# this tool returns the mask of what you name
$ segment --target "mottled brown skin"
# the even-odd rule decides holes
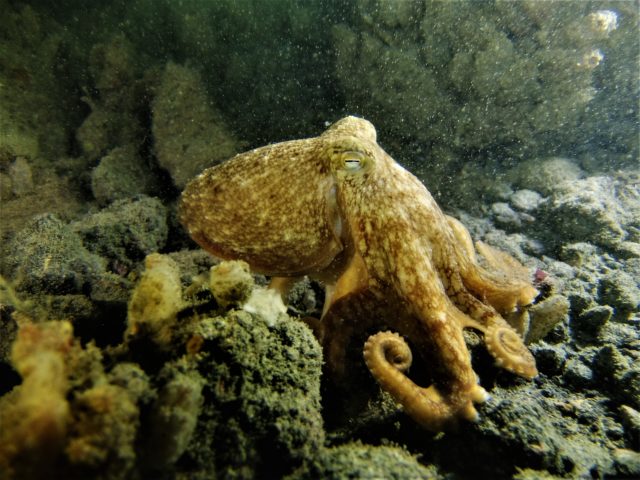
[[[191,235],[202,247],[221,258],[246,260],[255,271],[278,277],[312,276],[325,282],[327,292],[320,332],[328,368],[339,376],[344,369],[345,349],[354,334],[387,327],[398,333],[382,332],[368,338],[363,353],[368,368],[384,390],[388,391],[416,421],[431,430],[438,431],[462,418],[477,419],[474,403],[485,401],[486,393],[478,384],[461,331],[467,326],[479,330],[498,365],[528,379],[536,375],[535,361],[521,339],[500,314],[511,313],[531,303],[538,294],[526,278],[526,270],[512,258],[481,243],[475,246],[485,259],[486,269],[479,266],[469,232],[456,220],[443,214],[423,184],[386,154],[377,143],[374,125],[362,119],[346,116],[317,137],[271,145],[238,155],[224,164],[207,169],[187,186],[182,197],[179,216]],[[433,384],[426,388],[419,387],[403,373],[411,363],[411,351],[399,334],[407,337],[432,369]],[[276,279],[275,284],[285,288],[287,282]]]

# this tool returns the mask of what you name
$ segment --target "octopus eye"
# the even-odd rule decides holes
[[[358,171],[364,166],[365,162],[365,157],[362,153],[353,151],[344,152],[342,156],[343,166],[344,170],[349,171]]]

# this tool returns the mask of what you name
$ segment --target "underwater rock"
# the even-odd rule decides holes
[[[631,478],[640,476],[640,453],[629,449],[617,449],[613,451],[614,462],[615,460],[616,473],[624,477]]]
[[[569,302],[567,298],[561,295],[554,295],[536,304],[529,308],[528,313],[530,318],[529,325],[524,337],[527,344],[535,342],[544,338],[557,324],[566,320],[569,309]]]
[[[598,335],[601,329],[611,318],[613,314],[613,309],[607,305],[602,306],[596,305],[580,312],[576,319],[575,317],[570,324],[574,332],[574,335],[580,339],[588,339]]]
[[[633,365],[621,375],[617,385],[616,391],[622,399],[636,409],[640,410],[640,366],[636,364]]]
[[[224,261],[210,268],[210,274],[209,287],[216,301],[221,307],[225,308],[230,305],[240,305],[246,302],[251,294],[254,284],[254,279],[250,272],[248,263],[242,261]]]
[[[22,378],[22,383],[8,394],[0,398],[0,477],[5,478],[48,478],[58,459],[66,442],[72,411],[66,398],[69,388],[67,360],[72,348],[73,335],[71,325],[67,322],[50,322],[41,324],[25,323],[20,326],[16,340],[12,348],[11,360],[15,368]]]
[[[199,74],[195,70],[169,62],[166,66],[152,106],[154,145],[159,164],[170,173],[174,183],[178,188],[183,188],[187,181],[206,168],[227,159],[235,154],[241,146],[228,130],[219,112],[212,106]]]
[[[168,236],[167,215],[165,207],[158,199],[144,196],[139,196],[132,199],[118,200],[97,213],[89,215],[82,219],[72,224],[73,230],[79,234],[87,248],[109,260],[111,264],[111,268],[117,271],[116,263],[130,267],[150,253],[161,250],[165,244]]]
[[[0,477],[5,478],[47,479],[52,478],[129,478],[135,459],[134,446],[139,424],[138,400],[149,396],[149,387],[141,371],[135,367],[125,369],[124,364],[115,368],[113,377],[105,373],[101,363],[102,355],[99,349],[90,344],[83,348],[74,336],[71,324],[65,321],[50,321],[35,323],[22,318],[17,338],[12,349],[12,363],[22,378],[22,383],[0,399]],[[135,381],[126,381],[127,376],[133,374]]]
[[[629,439],[632,447],[636,450],[640,451],[640,412],[626,405],[622,405],[620,408],[620,412],[622,417],[622,422],[625,429],[625,432]]]
[[[573,266],[578,267],[588,266],[593,260],[593,258],[598,256],[599,254],[598,248],[593,244],[586,242],[578,242],[574,243],[568,243],[563,245],[559,253],[559,258],[565,262]]]
[[[609,431],[620,429],[603,405],[603,397],[586,399],[574,393],[563,393],[548,380],[544,380],[536,392],[527,387],[496,389],[491,392],[493,399],[485,409],[486,420],[480,422],[478,430],[470,433],[470,438],[452,440],[456,444],[481,445],[483,450],[497,449],[502,452],[501,458],[510,458],[504,463],[498,460],[475,471],[475,476],[485,468],[490,475],[503,475],[516,465],[520,467],[543,468],[556,475],[578,478],[587,475],[605,476],[613,472],[611,452],[615,445],[622,445],[620,439],[614,440],[608,439]]]
[[[176,263],[168,256],[155,253],[147,256],[145,260],[145,269],[131,296],[128,307],[126,335],[135,337],[142,334],[150,336],[157,345],[164,349],[169,348],[172,336],[172,332],[178,311],[183,307],[181,278]]]
[[[79,101],[77,97],[77,79],[67,73],[78,65],[81,55],[72,43],[65,27],[56,22],[50,12],[44,13],[35,7],[27,4],[19,5],[3,0],[0,5],[3,14],[0,20],[0,30],[4,33],[0,42],[3,68],[0,74],[0,83],[3,87],[0,93],[0,146],[10,147],[18,155],[42,164],[66,152],[72,130],[79,120]]]
[[[92,111],[85,119],[80,127],[76,130],[76,139],[80,146],[84,155],[91,159],[97,159],[110,148],[114,146],[114,142],[112,137],[116,136],[116,125],[118,121],[113,119],[113,115],[109,112],[104,110],[99,110],[96,106],[92,106]]]
[[[154,186],[159,183],[158,176],[149,168],[135,151],[133,146],[116,147],[102,157],[99,164],[91,171],[91,186],[93,194],[99,204],[104,206],[116,200],[128,198],[143,194],[151,194],[158,188]]]
[[[304,466],[285,478],[287,480],[320,478],[387,479],[402,480],[411,478],[415,479],[434,480],[447,477],[440,475],[435,467],[428,467],[421,465],[415,457],[400,447],[394,446],[373,446],[355,442],[328,448],[321,449],[317,455],[305,462]]]
[[[510,197],[509,200],[512,206],[521,211],[528,212],[536,209],[542,200],[542,196],[537,192],[530,190],[526,189],[516,190]]]
[[[31,168],[26,158],[19,156],[15,160],[8,168],[8,173],[11,180],[12,190],[13,194],[19,197],[31,192],[34,187]]]
[[[8,249],[11,253],[2,257],[2,269],[5,275],[14,281],[17,290],[26,290],[32,293],[49,293],[58,294],[83,293],[88,286],[105,268],[103,260],[86,249],[80,237],[72,229],[53,214],[43,214],[36,217],[9,242]]]
[[[613,248],[627,237],[625,225],[633,223],[634,215],[640,215],[640,203],[634,202],[628,197],[633,195],[634,190],[638,196],[638,186],[628,182],[622,178],[616,179],[608,177],[589,177],[579,180],[563,182],[555,187],[552,194],[539,208],[539,219],[548,235],[542,237],[538,231],[538,237],[548,243],[579,241],[588,238],[592,242],[606,248]]]
[[[0,172],[0,200],[4,201],[9,199],[13,197],[12,186],[12,181],[10,176],[4,172]]]
[[[99,478],[128,479],[136,461],[134,444],[138,430],[140,413],[135,400],[128,391],[119,386],[110,384],[98,384],[75,395],[73,404],[74,410],[73,434],[65,447],[65,453],[69,463],[80,471],[86,469],[100,474]]]
[[[540,372],[550,377],[559,375],[562,373],[566,359],[566,353],[563,347],[549,344],[543,341],[533,345],[531,347],[539,367]]]
[[[621,381],[625,376],[629,374],[630,367],[629,362],[619,349],[612,345],[608,344],[599,349],[596,353],[593,360],[593,369],[598,381],[612,392],[614,398],[619,398],[624,402],[628,400],[629,394],[634,395],[630,390],[626,394],[622,394]]]
[[[599,303],[610,305],[614,308],[616,317],[623,318],[629,315],[633,312],[637,312],[640,307],[640,295],[639,280],[632,277],[624,271],[612,271],[602,276],[600,281],[599,296]]]
[[[73,387],[70,405],[73,417],[69,426],[70,433],[65,448],[63,457],[58,465],[58,471],[67,471],[71,477],[89,476],[94,478],[115,479],[130,478],[136,466],[136,442],[139,435],[147,436],[140,432],[140,409],[148,403],[155,396],[149,377],[135,364],[123,362],[116,365],[109,373],[105,373],[102,363],[102,353],[93,346],[89,346],[84,350],[80,350],[69,360],[70,380]]]
[[[563,382],[577,392],[594,386],[594,375],[593,371],[587,363],[585,358],[581,356],[573,356],[567,360],[563,374]]]
[[[201,339],[199,371],[206,382],[202,394],[207,400],[199,417],[193,439],[185,455],[189,462],[195,463],[195,470],[215,471],[217,475],[227,478],[279,477],[291,471],[306,459],[314,457],[324,444],[324,433],[320,411],[320,381],[322,361],[321,348],[308,327],[299,321],[282,318],[271,327],[260,317],[241,311],[231,311],[224,317],[202,318],[196,327],[195,335]]]
[[[585,176],[585,172],[572,159],[560,157],[550,157],[548,158],[537,158],[524,162],[507,172],[508,178],[518,187],[534,191],[546,196],[551,194],[556,186],[561,183],[567,181],[575,181]]]
[[[521,225],[522,221],[520,215],[510,207],[509,203],[501,202],[497,202],[491,205],[491,215],[498,226],[504,227],[508,227],[512,229],[518,229]]]
[[[359,106],[361,112],[384,130],[389,130],[401,137],[417,138],[424,143],[442,144],[455,151],[470,151],[504,144],[519,154],[526,150],[544,152],[550,143],[540,140],[551,130],[555,141],[571,145],[582,115],[595,95],[595,76],[602,68],[597,60],[585,62],[583,57],[606,45],[608,35],[583,35],[575,32],[591,31],[593,8],[586,4],[567,8],[562,4],[548,4],[544,12],[528,4],[420,2],[414,6],[410,21],[393,9],[387,9],[372,1],[358,1],[355,7],[353,17],[332,29],[332,36],[336,61],[336,76],[348,103]],[[538,38],[536,42],[523,41],[531,37]]]
[[[145,137],[144,112],[148,98],[150,80],[146,79],[142,67],[143,63],[139,57],[134,46],[122,33],[112,35],[106,42],[94,44],[91,49],[89,61],[89,69],[93,82],[93,95],[86,94],[82,99],[90,108],[90,112],[76,131],[76,139],[85,157],[92,160],[96,160],[114,148],[129,145],[139,145],[141,139]]]
[[[167,255],[175,261],[179,268],[183,285],[191,285],[190,290],[195,285],[200,289],[205,289],[210,277],[210,268],[220,262],[203,250],[198,249],[196,250],[183,250],[167,253]]]
[[[165,364],[158,376],[158,381],[163,383],[151,408],[151,412],[146,421],[149,433],[142,442],[141,453],[144,469],[159,474],[172,466],[187,449],[195,429],[197,421],[204,399],[202,395],[202,391],[205,381],[197,372],[190,363],[182,359],[177,362]]]

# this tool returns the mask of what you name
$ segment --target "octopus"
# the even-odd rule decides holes
[[[489,398],[473,369],[462,329],[469,328],[478,332],[497,366],[530,380],[537,375],[535,360],[520,335],[506,319],[526,310],[538,294],[525,267],[509,255],[479,241],[474,244],[466,228],[458,220],[444,214],[422,182],[395,161],[378,145],[375,127],[365,119],[348,116],[331,125],[318,137],[272,144],[243,153],[202,172],[187,185],[180,199],[179,218],[193,239],[203,248],[218,258],[246,260],[253,271],[273,277],[271,285],[285,295],[293,282],[306,275],[323,283],[327,291],[318,330],[328,370],[339,377],[345,373],[346,350],[354,339],[368,337],[363,347],[364,363],[381,388],[390,394],[409,416],[430,431],[440,431],[459,424],[463,420],[478,421],[476,406]],[[429,386],[418,386],[406,373],[412,362],[412,350],[418,352],[430,374]]]

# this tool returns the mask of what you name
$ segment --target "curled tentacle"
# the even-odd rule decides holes
[[[496,360],[497,365],[514,373],[528,379],[534,378],[538,374],[534,357],[525,345],[521,337],[512,328],[507,325],[493,324],[488,327],[485,333],[485,340],[488,351]]]
[[[409,347],[401,336],[392,332],[381,332],[369,337],[364,346],[363,354],[365,362],[374,377],[384,390],[390,393],[395,400],[402,405],[406,413],[427,429],[434,431],[442,430],[445,426],[455,424],[460,417],[473,421],[477,421],[479,417],[473,404],[485,401],[488,397],[483,388],[478,385],[464,386],[452,389],[452,393],[446,396],[440,393],[434,385],[427,388],[420,387],[414,383],[403,373],[411,365],[412,357]]]
[[[397,371],[404,372],[412,365],[412,354],[410,348],[401,336],[396,333],[386,331],[378,333],[369,337],[364,347],[364,359],[371,371],[376,376],[374,368],[378,366],[381,360],[380,355],[384,356],[385,362],[390,363]]]

